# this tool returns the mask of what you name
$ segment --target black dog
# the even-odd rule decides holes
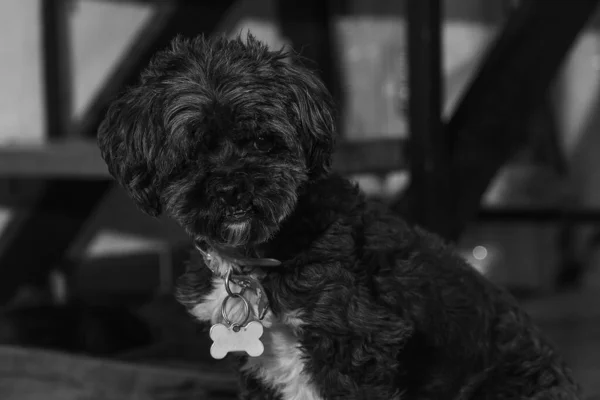
[[[176,39],[170,48],[156,54],[137,86],[130,88],[113,103],[99,131],[99,144],[110,171],[141,209],[154,217],[163,212],[178,221],[200,248],[179,285],[178,297],[200,321],[229,322],[231,332],[239,332],[248,316],[264,325],[264,353],[257,357],[239,356],[243,399],[541,399],[577,399],[577,388],[560,357],[506,292],[493,286],[435,236],[409,226],[382,206],[365,200],[355,185],[328,172],[335,135],[335,116],[331,97],[317,77],[299,64],[296,56],[270,50],[252,37],[246,39]],[[220,310],[233,289],[241,294]],[[243,277],[224,284],[222,276],[232,279],[231,270]],[[270,307],[266,310],[261,292],[264,288]]]

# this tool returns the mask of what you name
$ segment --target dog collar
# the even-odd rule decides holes
[[[244,326],[250,314],[248,299],[244,297],[245,290],[250,290],[256,295],[253,299],[252,309],[258,319],[255,323],[260,325],[260,321],[264,318],[269,308],[269,300],[261,281],[266,275],[264,269],[259,267],[271,267],[281,265],[279,261],[274,259],[260,258],[251,258],[237,257],[227,254],[230,252],[220,251],[210,247],[204,248],[202,242],[196,241],[194,243],[195,247],[203,257],[206,265],[211,271],[213,275],[223,279],[225,288],[227,295],[223,301],[221,308],[222,317],[226,324],[233,327],[234,332],[239,332],[240,325],[234,325],[228,319],[226,311],[227,300],[233,297],[241,298],[246,308],[246,316],[241,326]],[[230,286],[231,282],[241,289],[236,292],[232,291]]]
[[[271,268],[281,266],[281,261],[271,258],[258,258],[244,257],[240,255],[224,251],[218,251],[221,249],[212,248],[207,246],[204,248],[203,243],[197,240],[194,243],[195,248],[200,252],[204,259],[205,263],[214,275],[222,276],[227,271],[220,271],[219,268],[224,262],[240,272],[251,272],[245,270],[253,270],[259,268]]]

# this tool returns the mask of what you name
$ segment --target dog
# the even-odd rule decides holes
[[[296,53],[272,50],[251,35],[229,39],[222,37],[175,38],[170,47],[158,52],[141,75],[140,82],[114,99],[98,132],[99,147],[110,172],[140,209],[151,216],[165,214],[179,223],[196,245],[186,272],[179,280],[176,297],[199,322],[229,326],[233,338],[248,320],[262,325],[260,343],[244,340],[231,344],[229,336],[213,346],[251,346],[251,350],[233,353],[240,376],[240,399],[322,400],[329,399],[409,400],[424,399],[578,399],[579,389],[564,361],[508,292],[490,283],[438,237],[406,222],[381,203],[366,199],[356,185],[330,171],[336,135],[336,112],[332,97],[312,69]]]

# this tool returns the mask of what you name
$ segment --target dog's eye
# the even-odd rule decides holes
[[[253,146],[256,150],[261,151],[270,151],[273,146],[273,142],[271,138],[264,136],[259,136],[253,140]]]

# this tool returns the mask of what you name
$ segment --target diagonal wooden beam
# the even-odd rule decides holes
[[[24,204],[25,208],[13,209],[13,218],[3,232],[0,244],[0,304],[5,304],[21,284],[26,282],[37,285],[44,285],[48,271],[62,263],[73,238],[79,234],[87,219],[101,201],[108,188],[112,187],[112,182],[107,181],[55,181],[47,184],[39,196],[30,200],[30,204]]]
[[[0,304],[8,300],[21,283],[29,280],[40,285],[47,276],[47,272],[60,263],[65,263],[67,250],[103,197],[114,184],[108,180],[87,181],[83,180],[40,180],[36,183],[43,186],[40,196],[10,223],[2,238],[0,256]],[[212,32],[232,1],[196,2],[182,1],[157,2],[157,7],[162,13],[151,20],[152,25],[142,31],[129,51],[106,83],[79,124],[78,129],[80,134],[95,136],[97,128],[112,98],[127,85],[134,83],[142,69],[156,50],[167,45],[177,34],[188,36]],[[58,102],[62,92],[56,89],[53,96],[47,96],[49,131],[64,132],[70,128],[63,126],[66,119],[61,108],[59,117],[55,117],[53,100]],[[44,11],[44,21],[49,21],[50,26],[44,29],[48,31],[64,32],[64,19],[60,21],[52,5],[58,3],[65,5],[63,1],[46,0]],[[55,54],[50,50],[58,48],[59,35],[52,35],[44,55],[57,63],[64,54]],[[46,63],[47,69],[45,80],[51,80],[61,72],[54,64]],[[146,35],[153,37],[147,41]]]
[[[232,0],[195,2],[188,0],[174,0],[172,1],[151,1],[156,9],[154,14],[136,36],[122,58],[105,81],[104,86],[93,99],[78,124],[77,131],[83,135],[95,137],[97,128],[105,114],[111,101],[126,87],[133,84],[138,80],[140,72],[147,64],[156,51],[167,46],[176,35],[195,36],[199,34],[212,34],[226,13],[234,2]]]
[[[599,0],[579,0],[574,2],[535,0],[523,0],[510,17],[502,32],[491,48],[475,78],[446,127],[452,149],[450,171],[453,187],[453,230],[448,237],[456,239],[468,221],[472,220],[477,214],[482,196],[499,169],[525,140],[519,127],[525,123],[536,107],[541,104],[553,79],[572,45],[596,8]]]

